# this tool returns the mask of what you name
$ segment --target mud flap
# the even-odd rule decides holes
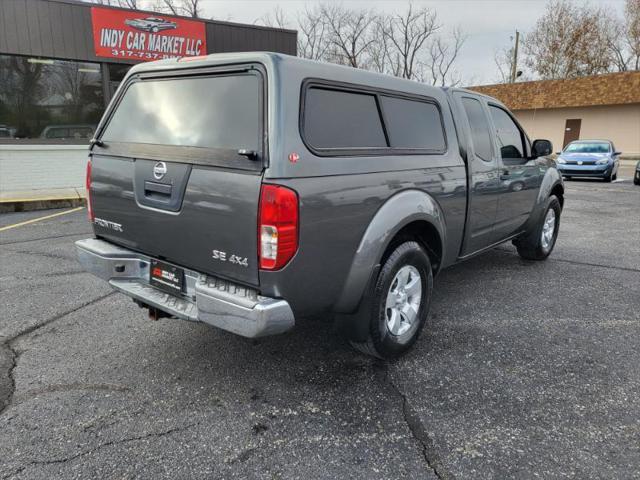
[[[364,342],[368,339],[369,333],[369,327],[371,319],[372,292],[380,270],[381,265],[377,263],[374,267],[366,288],[356,311],[350,314],[337,313],[335,317],[335,329],[342,335],[354,342]]]

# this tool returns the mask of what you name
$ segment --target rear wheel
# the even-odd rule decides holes
[[[532,231],[517,239],[514,243],[520,256],[525,259],[532,260],[544,260],[549,256],[553,249],[556,242],[560,224],[561,206],[559,200],[555,195],[551,195],[547,200],[545,212],[541,220]]]
[[[410,349],[417,339],[426,321],[430,304],[433,284],[433,275],[430,260],[423,247],[415,241],[407,241],[397,246],[385,261],[381,269],[371,295],[371,310],[367,340],[361,343],[351,342],[354,348],[363,353],[383,359],[398,357]]]

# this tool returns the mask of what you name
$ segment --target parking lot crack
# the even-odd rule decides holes
[[[0,378],[0,413],[1,415],[10,404],[15,390],[15,381],[13,373],[17,363],[17,354],[13,348],[7,343],[0,343],[0,367],[8,373]],[[4,375],[1,371],[0,375]]]
[[[77,311],[94,304],[116,293],[117,292],[111,292],[84,303],[72,309],[58,315],[52,317],[40,323],[31,326],[21,331],[13,336],[0,341],[0,416],[12,405],[16,385],[14,375],[14,371],[17,365],[21,353],[15,347],[15,342],[39,329],[63,318]]]
[[[142,435],[118,439],[102,443],[94,447],[69,456],[55,459],[45,460],[36,460],[19,467],[9,474],[3,477],[3,480],[14,476],[30,467],[44,466],[49,465],[62,464],[73,461],[79,458],[95,453],[104,448],[117,445],[153,438],[159,438],[184,431],[198,425],[198,423],[193,423],[187,425],[175,427],[159,432],[152,432]]]
[[[639,273],[640,269],[635,268],[612,265],[608,265],[595,263],[585,262],[574,260],[565,259],[554,257],[549,257],[547,261],[566,263],[575,265],[611,269],[616,270],[627,271]],[[495,250],[509,255],[518,257],[518,254],[514,253],[512,250],[505,248],[498,247]]]
[[[438,479],[445,480],[454,480],[455,476],[446,470],[441,461],[437,452],[433,441],[429,435],[417,412],[411,405],[407,397],[397,386],[392,379],[389,370],[389,366],[385,364],[381,369],[382,382],[388,384],[401,401],[403,418],[415,440],[420,444],[425,463]]]

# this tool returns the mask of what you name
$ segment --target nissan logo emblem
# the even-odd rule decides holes
[[[165,162],[158,162],[154,165],[153,170],[153,175],[156,180],[160,180],[164,177],[167,172],[167,168]]]

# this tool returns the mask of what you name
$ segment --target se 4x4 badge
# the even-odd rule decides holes
[[[213,250],[212,255],[213,259],[218,261],[227,262],[239,265],[239,266],[248,267],[248,261],[247,257],[242,257],[232,254],[229,256],[226,252],[217,250]]]

